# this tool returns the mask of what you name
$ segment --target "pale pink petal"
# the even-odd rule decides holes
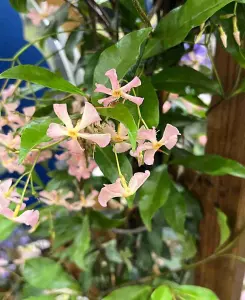
[[[172,105],[170,101],[166,101],[163,105],[162,107],[162,111],[163,113],[167,113],[170,109]]]
[[[116,129],[115,131],[115,126],[113,122],[108,123],[110,124],[106,124],[103,130],[104,133],[108,133],[112,136],[110,137],[113,137],[117,135]]]
[[[10,203],[10,199],[6,198],[2,193],[0,196],[0,210],[1,210],[8,207]]]
[[[23,113],[24,113],[26,117],[32,117],[34,113],[36,108],[34,107],[36,106],[29,106],[31,107],[27,107],[23,108]]]
[[[8,98],[12,96],[16,88],[16,86],[14,85],[10,85],[8,88],[2,91],[2,100],[4,101]]]
[[[104,74],[109,78],[109,79],[111,83],[112,89],[115,90],[119,89],[120,87],[119,80],[118,82],[117,74],[115,69],[111,69],[109,70]]]
[[[72,139],[68,141],[67,142],[67,148],[72,155],[76,155],[78,156],[83,155],[84,157],[84,150],[76,139]]]
[[[80,131],[81,130],[96,122],[99,122],[101,119],[97,111],[93,105],[86,101],[84,111],[82,117],[82,119],[78,123],[76,127],[77,129],[78,127]]]
[[[40,3],[40,10],[43,12],[41,13],[46,13],[48,9],[49,5],[47,1],[44,1]]]
[[[102,188],[99,194],[98,199],[99,202],[101,206],[106,207],[109,200],[115,197],[122,197],[124,193],[124,188],[122,187],[120,179],[118,178],[115,183],[106,185]]]
[[[12,219],[14,214],[14,212],[10,209],[7,207],[6,208],[0,209],[0,214],[4,216],[9,219]]]
[[[7,193],[9,190],[12,184],[12,179],[11,178],[4,181],[3,180],[0,184],[0,194]]]
[[[103,104],[103,106],[107,107],[109,104],[117,100],[118,99],[112,96],[98,100],[99,105],[100,104]]]
[[[96,84],[96,90],[95,88],[94,92],[100,92],[108,95],[112,95],[112,90],[108,88],[101,84]]]
[[[27,17],[32,21],[33,25],[37,26],[40,25],[41,22],[43,18],[42,18],[38,12],[33,9],[27,14]]]
[[[207,142],[207,136],[206,135],[202,135],[198,137],[198,139],[199,143],[203,146],[205,146]]]
[[[47,131],[47,136],[51,137],[49,138],[54,138],[54,139],[66,136],[67,135],[67,131],[66,127],[63,126],[55,123],[51,123],[49,126],[48,130]]]
[[[101,147],[105,147],[109,144],[111,139],[111,135],[109,134],[94,134],[84,133],[79,134],[79,135],[81,138],[89,140],[97,144]]]
[[[19,223],[23,223],[29,226],[34,227],[38,223],[39,217],[39,211],[35,210],[27,210],[19,216],[12,219],[14,220],[14,221]]]
[[[147,169],[144,173],[142,172],[135,173],[131,179],[130,178],[129,185],[129,189],[134,193],[141,187],[148,178],[150,175],[150,173]]]
[[[7,114],[10,114],[11,112],[15,112],[15,111],[19,105],[19,102],[14,102],[16,103],[10,103],[4,104],[4,108]]]
[[[154,157],[156,152],[156,150],[152,149],[150,150],[146,150],[144,154],[144,160],[145,164],[149,165],[153,165],[154,161]]]
[[[128,128],[123,125],[125,124],[119,123],[118,128],[118,135],[122,137],[127,137],[128,133]]]
[[[50,5],[47,10],[47,15],[49,16],[54,13],[59,9],[59,6],[51,5]]]
[[[156,142],[157,141],[156,138],[156,129],[154,127],[151,129],[146,129],[143,127],[141,127],[138,132],[137,138],[141,140],[148,140],[152,142]]]
[[[167,124],[163,134],[163,136],[161,140],[159,142],[163,143],[166,147],[166,148],[170,150],[170,149],[174,147],[177,142],[177,135],[180,135],[179,131],[176,127],[171,125],[172,124]]]
[[[115,145],[115,149],[117,153],[123,153],[127,151],[132,148],[131,144],[129,143],[124,142],[120,143],[116,143]]]
[[[137,76],[132,79],[134,80],[132,80],[127,84],[122,87],[121,90],[126,93],[130,91],[133,88],[137,87],[141,85],[141,81],[140,80]]]
[[[132,96],[128,94],[123,92],[122,95],[123,98],[128,100],[138,105],[141,105],[143,102],[144,98],[133,96]]]
[[[54,111],[60,120],[64,123],[67,128],[73,128],[72,122],[68,113],[67,108],[67,104],[55,104],[53,105]]]

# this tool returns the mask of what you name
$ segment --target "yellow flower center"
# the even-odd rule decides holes
[[[78,131],[74,128],[70,129],[68,131],[68,136],[69,136],[74,139],[76,139],[78,136]]]
[[[124,191],[123,197],[127,198],[128,197],[134,194],[132,192],[128,187],[126,188],[125,189],[125,193]]]
[[[86,200],[84,196],[82,194],[80,197],[80,200],[82,204],[82,206],[85,206],[86,204]]]
[[[155,142],[154,144],[153,142],[153,149],[156,150],[157,150],[162,147],[163,144],[159,142]]]
[[[120,98],[122,95],[122,93],[120,89],[116,90],[113,90],[112,92],[112,96],[116,98]]]
[[[113,137],[112,140],[117,143],[123,142],[124,140],[121,136],[117,135]]]

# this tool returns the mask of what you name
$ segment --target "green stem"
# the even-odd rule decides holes
[[[120,165],[119,162],[118,155],[117,155],[115,147],[113,147],[113,151],[115,156],[117,166],[118,172],[120,177],[124,177],[121,171]]]
[[[138,12],[141,19],[144,23],[146,27],[152,27],[150,22],[145,12],[142,8],[138,0],[132,0],[134,6],[137,11]]]
[[[30,180],[32,175],[32,173],[39,158],[41,154],[41,151],[40,151],[37,156],[30,170],[24,187],[22,192],[20,202],[16,207],[14,213],[14,217],[17,217],[19,213],[21,207],[23,203],[25,194]]]
[[[42,151],[52,147],[64,141],[67,137],[64,138],[58,141],[56,141],[48,145],[37,149],[32,149],[35,150]]]

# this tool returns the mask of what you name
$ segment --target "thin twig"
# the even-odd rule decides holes
[[[147,228],[144,226],[139,227],[134,229],[124,229],[114,228],[111,230],[115,233],[120,234],[126,234],[124,235],[131,234],[136,234],[141,233],[147,231]]]

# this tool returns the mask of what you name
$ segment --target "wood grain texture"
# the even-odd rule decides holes
[[[200,259],[204,258],[213,253],[219,242],[219,230],[218,228],[215,207],[219,207],[228,217],[231,228],[234,235],[241,230],[245,223],[245,180],[230,176],[210,177],[212,176],[203,176],[198,178],[197,182],[193,188],[194,193],[198,196],[202,203],[205,215],[200,227]],[[206,153],[217,154],[227,158],[233,159],[245,165],[245,95],[241,94],[230,100],[223,100],[222,103],[212,110],[208,116],[208,140],[206,148]],[[245,268],[243,264],[237,260],[226,258],[221,258],[217,260],[203,265],[196,270],[196,284],[207,287],[215,291],[221,300],[239,300],[241,292]],[[237,76],[238,68],[231,56],[219,45],[216,55],[216,65],[223,85],[226,92],[231,91]],[[233,254],[243,256],[245,255],[245,234],[243,234],[232,251]],[[215,96],[212,101],[212,105],[221,99]]]

